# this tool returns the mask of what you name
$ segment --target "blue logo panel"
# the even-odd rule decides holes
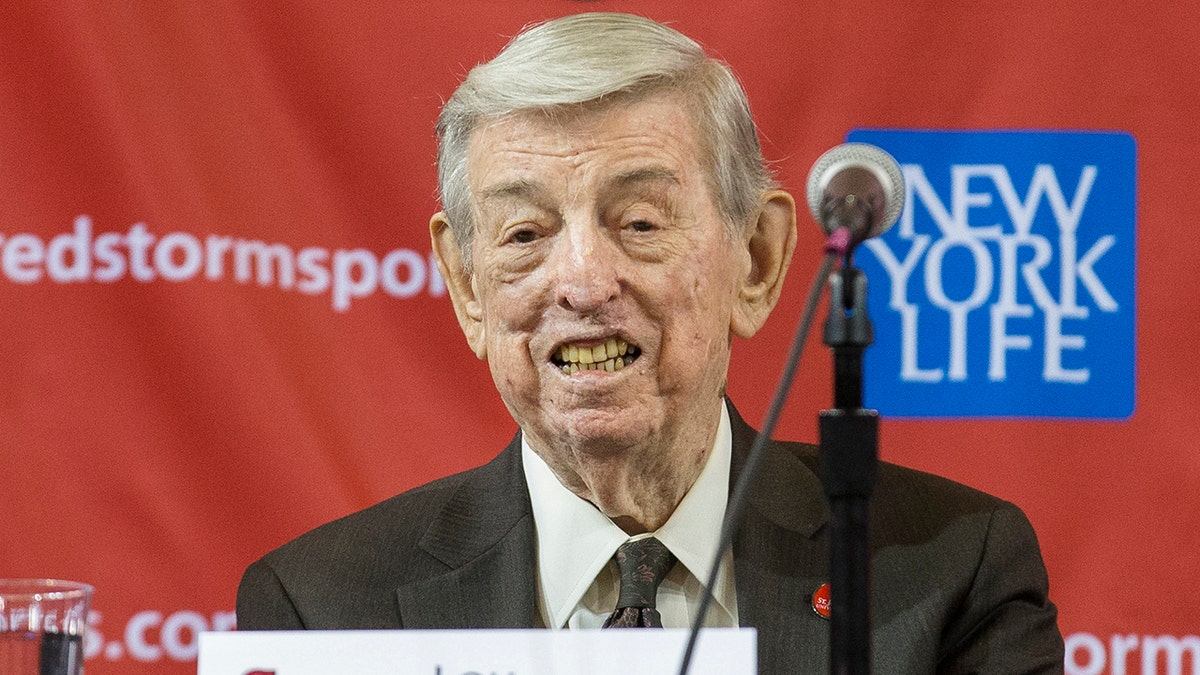
[[[1101,132],[915,131],[860,129],[850,133],[847,140],[875,144],[892,154],[901,165],[906,183],[906,203],[900,220],[890,231],[860,247],[855,259],[870,281],[868,305],[877,339],[864,358],[865,405],[892,417],[1011,417],[1124,419],[1132,415],[1135,403],[1135,344],[1136,146],[1130,134]]]

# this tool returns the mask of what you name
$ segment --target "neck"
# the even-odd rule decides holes
[[[594,443],[584,446],[570,443],[550,451],[533,437],[528,438],[531,447],[548,465],[562,484],[578,496],[592,504],[625,532],[632,535],[655,531],[665,524],[696,481],[711,455],[720,420],[719,414],[690,422],[685,430],[669,438],[657,435],[652,439],[626,447],[598,446]]]

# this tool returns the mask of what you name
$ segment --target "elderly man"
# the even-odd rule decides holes
[[[432,243],[462,330],[473,353],[487,361],[497,388],[521,433],[488,465],[431,483],[308,533],[250,566],[239,589],[238,616],[241,629],[688,626],[697,609],[729,493],[756,435],[723,396],[733,337],[749,338],[762,326],[779,296],[795,242],[795,202],[774,187],[763,161],[744,94],[729,70],[676,31],[642,18],[616,14],[580,14],[542,24],[515,38],[494,60],[474,68],[443,109],[439,125],[439,171],[444,211],[431,218]],[[885,464],[873,502],[874,660],[880,672],[1052,672],[1062,669],[1062,645],[1036,540],[1027,520],[1014,506],[941,479]],[[812,594],[828,580],[828,516],[810,445],[772,444],[731,552],[726,555],[706,625],[757,627],[762,673],[827,672],[829,622],[813,610]],[[651,588],[629,594],[630,560],[654,571]]]

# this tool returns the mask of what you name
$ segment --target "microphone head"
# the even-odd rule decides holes
[[[830,234],[834,228],[829,210],[841,202],[865,200],[871,214],[869,223],[864,231],[850,232],[856,243],[883,233],[897,221],[903,208],[905,193],[903,176],[899,165],[891,155],[876,146],[863,143],[846,143],[832,148],[819,157],[810,172],[807,185],[807,200],[814,219]]]

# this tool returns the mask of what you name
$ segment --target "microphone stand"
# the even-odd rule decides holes
[[[868,675],[871,671],[870,580],[868,538],[868,506],[877,474],[878,412],[862,408],[862,354],[873,341],[873,328],[866,311],[866,276],[852,264],[853,243],[846,250],[841,267],[830,275],[830,301],[828,318],[824,328],[824,342],[832,349],[834,360],[834,409],[821,411],[819,419],[821,478],[830,509],[831,538],[830,547],[830,616],[831,674],[836,675]]]

